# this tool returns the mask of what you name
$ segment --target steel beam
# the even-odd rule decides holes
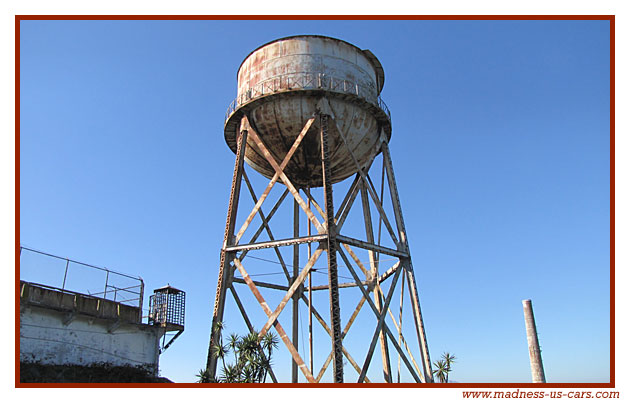
[[[278,168],[261,196],[235,237],[235,244],[237,244],[254,217],[278,179],[282,178],[283,182],[285,177],[283,171],[284,169],[291,159],[313,122],[315,118],[312,118],[308,120],[292,146],[287,153],[279,167],[269,152],[260,139],[257,134],[252,128],[247,117],[244,117],[243,120],[258,147],[267,159],[274,162],[274,168]]]
[[[346,288],[350,288],[357,287],[357,283],[342,283],[338,284],[338,289]],[[316,291],[320,291],[327,290],[329,289],[328,285],[323,285],[319,286],[313,286],[312,288],[308,288],[307,290]],[[360,284],[364,286],[368,286],[372,283],[371,282],[365,281]]]
[[[388,230],[392,239],[397,246],[399,242],[394,231],[386,216],[386,214],[372,186],[368,186],[369,193],[372,198],[374,203],[382,218],[383,222]],[[363,169],[354,155],[353,151],[349,145],[344,134],[339,127],[335,122],[336,129],[354,163],[358,173],[366,184],[371,184],[371,181],[368,181],[367,175],[363,171]]]
[[[403,315],[404,297],[404,287],[405,283],[404,278],[401,284],[400,298],[399,307],[399,320],[400,326],[398,329],[398,334],[399,338],[398,339],[400,345],[403,337],[402,334]],[[399,354],[397,365],[397,382],[400,383],[400,379],[401,365],[400,355]],[[417,369],[420,374],[419,367]],[[415,359],[414,362],[415,365]]]
[[[339,212],[338,217],[336,217],[336,222],[338,231],[340,231],[347,217],[358,194],[359,189],[358,184],[348,190],[347,196],[349,196],[348,201],[342,206],[343,210],[340,209]],[[356,177],[360,179],[360,175],[358,173]]]
[[[247,326],[250,333],[254,333],[256,332],[252,325],[250,320],[242,303],[236,291],[232,284],[229,288],[231,292],[239,310]],[[270,365],[268,369],[271,378],[274,383],[278,383],[278,381]],[[259,343],[258,345],[259,351],[266,355]]]
[[[261,206],[258,210],[259,215],[270,240],[271,241],[275,240],[272,232]],[[279,262],[287,279],[291,279],[287,268],[281,253],[280,252],[278,247],[273,247]],[[256,195],[247,175],[245,171],[243,171],[243,178],[249,191],[254,203],[258,202]]]
[[[397,270],[401,263],[400,260],[397,262],[380,276],[378,279],[378,283],[381,284],[393,274],[394,274],[396,270]]]
[[[304,279],[303,277],[292,297],[292,339],[295,350],[299,350],[299,296],[302,292]],[[299,268],[299,244],[295,244],[293,247],[293,273],[292,282],[296,282],[298,280]],[[299,238],[299,213],[300,207],[296,200],[294,200],[293,218],[294,224],[294,229],[293,234],[294,238]],[[297,363],[292,359],[292,383],[298,383],[298,370]],[[307,274],[311,271],[309,270]]]
[[[326,232],[326,230],[314,215],[310,209],[305,203],[292,183],[283,171],[283,168],[277,163],[260,137],[252,130],[251,136],[258,148],[269,163],[272,166],[276,173],[291,193],[300,206],[305,212],[319,233],[321,234]]]
[[[410,255],[402,264],[406,268],[411,301],[413,309],[413,315],[416,326],[416,331],[422,355],[422,360],[425,379],[429,382],[433,382],[433,377],[427,341],[424,326],[413,268]],[[402,244],[408,255],[410,250],[403,218],[401,206],[394,174],[393,166],[387,141],[382,141],[381,148],[385,165],[394,213]]]
[[[297,350],[293,346],[286,333],[278,321],[274,321],[274,327],[295,361],[297,362],[300,369],[303,373],[308,381],[312,383],[316,382],[314,378],[304,363]],[[244,268],[239,260],[236,257],[233,261],[235,265],[241,274],[260,305],[267,316],[271,316],[272,313],[268,305]]]
[[[341,235],[337,235],[337,238],[340,243],[349,245],[371,251],[380,252],[378,253],[400,258],[408,258],[408,252],[400,251],[389,248],[371,243],[359,240],[346,236]]]
[[[309,346],[309,369],[312,374],[313,372],[314,361],[313,352],[313,337],[312,314],[312,269],[308,274],[308,289],[309,287],[308,296],[308,324]],[[311,223],[308,217],[306,221],[307,227],[307,236],[311,236]],[[306,188],[306,192],[308,199],[308,206],[310,209],[310,205],[312,197],[310,195],[310,189]],[[310,242],[307,246],[307,258],[310,259],[311,255],[311,246]]]
[[[336,227],[334,217],[333,189],[330,180],[332,175],[329,157],[328,130],[328,125],[330,116],[326,114],[320,114],[320,139],[322,163],[322,178],[326,211],[326,226],[328,233],[327,253],[328,261],[328,272],[330,311],[332,333],[331,336],[333,355],[333,381],[336,383],[343,383],[343,363],[340,312],[340,306],[338,284],[337,261],[337,250]]]
[[[357,187],[360,179],[360,175],[356,174],[343,200],[339,206],[335,218],[338,224],[341,215],[345,210],[347,205],[350,201],[351,195],[356,193]]]
[[[361,195],[365,226],[366,237],[368,242],[374,244],[374,238],[369,201],[366,189],[366,184],[362,182],[361,191]],[[385,382],[390,383],[392,382],[392,378],[391,365],[389,355],[389,350],[386,337],[385,332],[381,331],[379,336],[381,351],[381,356],[383,368],[383,374]],[[379,311],[382,311],[382,297],[378,291],[380,288],[378,282],[378,277],[379,275],[375,260],[374,251],[368,250],[371,269],[370,273],[372,278],[376,281],[376,287],[373,293],[375,305]]]
[[[332,331],[328,326],[325,321],[315,308],[312,308],[313,315],[328,334],[328,335],[332,337]],[[361,372],[361,369],[356,362],[352,357],[348,351],[342,345],[342,351],[344,355],[353,368],[359,373]],[[310,301],[306,299],[306,297],[302,294],[302,299],[307,305],[310,304]],[[324,368],[320,375],[316,380],[318,383],[326,368]],[[364,382],[368,383],[371,381],[366,377]]]
[[[289,291],[289,287],[284,285],[280,285],[252,280],[253,282],[257,287],[273,289],[283,291]],[[244,280],[244,279],[237,277],[233,277],[232,280],[233,283],[247,284]]]
[[[268,320],[259,333],[260,337],[264,336],[267,331],[269,330],[293,295],[301,286],[310,270],[323,252],[323,248],[318,248],[313,254],[305,266],[289,288],[289,289],[273,313],[270,314]]]
[[[342,339],[345,337],[365,302],[365,297],[362,297],[360,301],[348,321],[342,333]],[[333,352],[331,351],[324,363],[317,376],[316,379],[318,382],[320,381],[333,358]],[[360,375],[361,369],[355,363],[353,365]],[[367,377],[365,379],[366,383],[371,383]]]
[[[289,193],[288,189],[285,190],[272,209],[261,224],[256,232],[252,237],[249,242],[250,244],[255,242],[258,238],[262,232],[265,227],[265,221],[269,223],[272,218],[284,200]],[[249,251],[245,250],[239,255],[239,261],[243,261],[248,252]],[[288,280],[290,277],[287,272],[285,274]]]
[[[211,333],[208,351],[206,368],[212,378],[215,378],[216,374],[217,359],[212,352],[213,346],[217,344],[220,336],[218,331],[215,332],[218,323],[222,322],[225,304],[226,290],[230,285],[230,279],[232,272],[228,266],[233,254],[227,251],[226,248],[233,244],[234,231],[239,199],[245,152],[248,134],[247,130],[242,130],[237,141],[237,149],[231,189],[223,244],[221,252],[218,281],[211,327]]]
[[[377,308],[369,297],[369,292],[360,285],[361,281],[356,273],[356,272],[347,258],[344,253],[340,249],[339,253],[342,258],[348,267],[351,274],[359,286],[359,288],[375,315],[380,318]],[[411,374],[417,382],[422,382],[420,378],[415,372],[411,364],[402,351],[401,347],[398,344],[392,333],[389,329],[387,325],[383,321],[382,327],[386,332],[391,341],[393,346],[399,353],[404,362]],[[401,269],[395,273],[400,273]]]
[[[244,250],[250,250],[270,248],[276,248],[276,247],[293,245],[307,243],[320,242],[324,242],[328,239],[326,235],[316,235],[308,237],[290,238],[286,239],[248,244],[232,246],[226,248],[226,251],[231,252],[239,251]]]

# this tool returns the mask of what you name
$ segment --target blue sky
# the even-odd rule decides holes
[[[161,358],[161,373],[175,381],[194,381],[194,374],[204,365],[234,158],[224,141],[222,125],[226,109],[236,94],[236,70],[245,56],[259,45],[280,37],[299,34],[331,35],[372,51],[381,60],[386,77],[382,95],[392,113],[393,131],[390,145],[414,263],[431,356],[436,359],[446,350],[459,357],[451,379],[461,382],[529,382],[530,374],[521,300],[532,298],[548,382],[606,382],[609,378],[610,147],[609,136],[609,27],[607,21],[143,21],[27,21],[21,23],[20,241],[22,245],[144,277],[148,291],[168,283],[187,292],[186,331]],[[23,276],[33,281],[62,281],[50,269],[23,261]],[[280,374],[288,361],[279,349],[276,364]],[[228,328],[239,329],[241,318],[228,315]],[[354,308],[355,298],[341,304],[342,316]],[[258,271],[279,271],[276,266],[259,264]],[[379,360],[373,361],[371,374],[377,380]],[[267,182],[254,177],[258,194]]]

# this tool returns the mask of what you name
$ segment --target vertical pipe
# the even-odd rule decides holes
[[[302,287],[301,285],[294,293],[292,297],[293,301],[293,319],[292,340],[296,351],[298,350],[299,340],[299,331],[298,327],[299,317],[299,298],[301,294]],[[292,283],[296,280],[299,274],[299,244],[295,244],[293,247],[293,270]],[[296,199],[294,199],[293,207],[294,205],[293,213],[294,225],[293,234],[294,238],[299,238],[299,213],[300,207]],[[298,365],[292,358],[292,383],[298,383]]]
[[[328,129],[328,125],[329,115],[320,114],[320,126],[321,130],[320,137],[322,164],[322,181],[324,190],[324,194],[326,213],[326,226],[328,237],[327,247],[329,292],[330,309],[332,337],[333,363],[333,382],[338,383],[343,383],[343,360],[341,331],[340,308],[338,282],[337,259],[336,254],[337,250],[336,227],[334,217],[333,192],[331,180],[331,170],[329,158]]]
[[[309,369],[312,374],[313,372],[313,353],[312,312],[312,270],[310,270],[308,274],[308,307],[309,315],[308,322],[309,344]],[[311,237],[311,223],[307,216],[307,235]],[[307,190],[308,204],[309,210],[311,206],[311,199],[310,186]],[[307,245],[307,250],[308,258],[310,261],[311,255],[311,244],[310,241]]]
[[[399,317],[399,327],[398,344],[402,346],[402,336],[403,316],[404,294],[404,287],[405,283],[404,278],[401,282],[400,306]],[[397,382],[400,383],[401,361],[400,352],[398,355],[398,365]]]
[[[139,317],[138,319],[139,323],[142,323],[142,315],[143,305],[144,287],[144,283],[142,278],[139,278],[140,284],[139,306]]]
[[[537,332],[531,300],[522,300],[529,351],[532,378],[532,383],[544,383],[546,382]]]
[[[104,293],[103,299],[106,299],[108,283],[109,271],[108,269],[106,272],[106,279]]]
[[[65,269],[63,282],[62,285],[62,291],[65,290],[65,286],[67,275],[69,263],[69,259],[66,259],[66,265]]]

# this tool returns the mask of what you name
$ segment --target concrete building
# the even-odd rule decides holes
[[[114,289],[119,292],[104,292],[102,296],[90,295],[42,284],[20,281],[20,314],[19,318],[20,334],[20,382],[169,382],[158,375],[160,353],[164,351],[167,333],[172,332],[174,327],[179,332],[167,342],[166,347],[183,332],[183,301],[185,293],[171,287],[157,289],[151,301],[166,290],[176,295],[179,305],[173,308],[170,299],[158,309],[179,314],[176,326],[170,323],[170,316],[156,312],[149,312],[150,323],[143,323],[142,306],[143,283],[140,279],[138,296],[131,302],[115,300],[125,290],[108,284],[105,289]]]
[[[141,323],[139,308],[108,300],[56,289],[47,286],[21,282],[20,309],[20,361],[38,363],[48,365],[88,365],[98,363],[104,363],[116,366],[130,366],[147,368],[152,374],[157,374],[159,358],[159,340],[164,335],[163,328]]]

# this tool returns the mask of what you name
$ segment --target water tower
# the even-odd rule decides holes
[[[383,382],[393,382],[392,356],[398,356],[399,375],[401,364],[415,382],[433,382],[431,365],[408,242],[388,144],[392,130],[390,113],[379,96],[384,84],[384,69],[373,54],[344,41],[324,36],[300,35],[275,40],[256,49],[247,56],[239,68],[237,97],[228,109],[224,129],[225,140],[236,156],[215,300],[207,368],[212,376],[217,375],[217,358],[210,352],[220,337],[216,324],[222,322],[229,290],[250,331],[258,331],[261,337],[274,327],[292,358],[292,382],[298,382],[298,369],[308,382],[319,382],[332,361],[332,382],[371,382],[366,375],[378,343],[381,355]],[[261,249],[274,250],[284,273],[284,281],[274,283],[253,280],[243,259],[247,254]],[[271,218],[287,198],[292,200],[292,236],[281,239],[273,238],[275,228]],[[370,333],[362,335],[361,343],[343,344],[361,310],[367,311],[371,321]],[[354,205],[361,217],[362,236],[349,236],[344,225]],[[245,169],[245,163],[270,181],[262,193],[255,193]],[[299,309],[301,301],[308,316],[308,339],[299,337]],[[274,186],[284,188],[282,196],[266,214],[262,209]],[[242,182],[246,183],[254,208],[240,212]],[[327,314],[321,314],[313,301],[314,292],[327,293]],[[287,335],[278,318],[290,301],[293,310]],[[236,289],[249,290],[260,306],[245,306]],[[315,266],[325,251],[327,259],[318,264],[325,268],[326,280],[316,285]],[[325,330],[326,340],[313,340],[313,317]],[[269,292],[284,293],[279,305],[270,306],[263,294]],[[406,304],[411,321],[411,335],[403,333],[402,313]],[[348,184],[343,201],[337,204],[333,202],[333,189]],[[345,289],[360,295],[360,302],[352,312],[353,303],[344,299]],[[314,343],[325,343],[330,354],[313,356]],[[380,186],[370,177],[370,169],[378,157],[381,167],[377,168]],[[243,237],[255,218],[261,223],[251,239]],[[395,294],[400,302],[400,314],[397,319],[390,306]],[[343,324],[339,306],[352,313]],[[343,269],[350,282],[340,283],[339,269]],[[390,247],[381,242],[381,233],[390,239]],[[293,258],[292,264],[285,263],[287,249]],[[344,360],[354,368],[351,377],[349,366],[344,369]],[[260,234],[266,234],[267,240],[259,241]],[[308,341],[308,358],[303,355]],[[315,364],[323,368],[316,375]],[[271,373],[273,381],[280,381]]]

